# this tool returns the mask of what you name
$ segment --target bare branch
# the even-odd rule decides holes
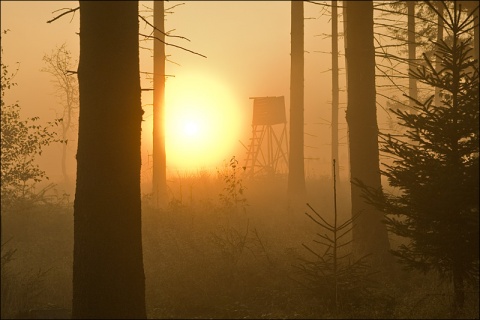
[[[147,38],[155,39],[165,44],[166,45],[175,47],[186,51],[200,56],[206,58],[207,58],[206,56],[199,53],[193,51],[180,46],[168,43],[160,39],[160,38],[149,35],[141,34],[142,33],[138,34]]]
[[[190,42],[191,41],[187,38],[182,36],[172,35],[167,32],[166,34],[163,30],[161,30],[159,29],[152,24],[143,17],[144,16],[139,15],[139,16],[144,22],[150,26],[155,30],[159,31],[160,32],[164,35],[170,37],[180,38],[186,40]]]
[[[309,203],[307,203],[307,206],[321,219],[324,223],[330,227],[329,231],[330,230],[333,230],[333,226],[321,217]],[[306,214],[308,215],[309,214],[305,213]]]
[[[78,9],[79,11],[80,7],[76,7],[76,8],[67,9],[67,8],[60,9],[52,12],[53,13],[60,10],[68,10],[48,21],[46,22],[49,23],[54,22],[56,20],[60,18],[65,15],[69,14],[70,13],[75,13]]]
[[[327,7],[331,7],[333,6],[326,3],[319,3],[314,1],[308,0],[305,1],[305,2],[313,4],[322,6]],[[337,8],[344,8],[344,6],[338,5],[337,4]]]
[[[185,5],[185,3],[178,3],[180,4],[176,4],[170,7],[165,9],[165,11],[168,11],[174,9],[176,7],[183,5]]]

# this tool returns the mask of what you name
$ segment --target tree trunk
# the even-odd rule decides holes
[[[62,146],[61,167],[63,177],[64,187],[66,190],[70,190],[70,180],[67,171],[66,161],[67,159],[67,147],[66,143],[63,143]],[[63,140],[67,140],[67,133],[65,128],[66,127],[62,125],[62,138]]]
[[[444,8],[443,3],[437,1],[437,8],[439,15],[437,18],[437,42],[439,42],[444,39],[443,38],[444,20],[440,17],[443,17]],[[435,87],[435,106],[441,106],[440,89],[439,87]],[[442,69],[441,68],[441,64],[438,58],[436,58],[435,67],[437,72]]]
[[[476,26],[474,29],[474,39],[473,37],[474,45],[474,57],[478,62],[479,58],[479,9],[477,6],[476,11],[474,18],[474,25]]]
[[[407,5],[408,17],[408,52],[409,70],[413,70],[416,64],[415,62],[416,56],[416,51],[415,28],[415,1],[406,1]],[[416,79],[413,76],[409,75],[409,97],[416,99],[418,94],[417,85]],[[409,99],[409,103],[410,107],[415,106],[415,102]],[[412,108],[410,109],[413,111],[416,109]]]
[[[288,192],[290,200],[297,204],[304,203],[305,194],[306,190],[305,185],[304,160],[304,9],[303,1],[291,1],[291,67],[290,90],[290,143],[289,164],[288,187]]]
[[[473,37],[473,55],[474,59],[478,60],[479,58],[479,36],[478,38],[479,32],[479,1],[458,1],[458,4],[462,6],[462,8],[467,10],[468,14],[472,13],[472,11],[476,11],[474,12],[473,13],[473,25],[476,27],[472,29],[474,34]]]
[[[166,167],[165,132],[165,123],[164,119],[165,111],[165,44],[154,38],[154,70],[153,81],[154,85],[153,108],[153,196],[156,208],[163,208],[167,203]],[[165,42],[164,25],[164,1],[154,1],[154,25],[155,27],[154,36],[159,39]]]
[[[371,187],[381,188],[381,182],[379,168],[378,130],[376,114],[375,67],[375,57],[373,35],[373,6],[372,1],[349,1],[346,8],[347,16],[346,22],[347,36],[346,56],[348,71],[347,81],[348,93],[347,120],[349,132],[349,139],[351,180],[358,179]],[[371,253],[376,261],[389,259],[389,244],[386,227],[381,221],[383,215],[373,207],[366,204],[361,196],[361,191],[353,182],[351,186],[352,206],[352,215],[360,214],[359,218],[353,223],[353,253],[358,257]]]
[[[112,2],[80,1],[80,59],[78,72],[80,99],[79,132],[77,158],[77,178],[74,211],[73,318],[146,318],[145,295],[145,281],[142,252],[140,174],[141,159],[140,154],[141,123],[142,119],[140,80],[139,76],[138,1]]]
[[[335,175],[337,184],[341,183],[340,182],[339,170],[338,147],[338,120],[339,98],[339,82],[338,77],[339,73],[338,66],[338,18],[337,1],[332,1],[332,143],[332,160],[334,160],[336,164],[332,170],[332,179]]]

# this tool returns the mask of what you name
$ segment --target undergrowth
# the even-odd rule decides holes
[[[240,169],[235,174],[235,179],[226,180],[233,175],[231,161],[217,173],[202,172],[197,175],[178,176],[169,180],[170,194],[168,207],[163,210],[154,209],[145,194],[142,210],[144,267],[146,278],[146,297],[148,318],[379,318],[436,318],[449,317],[448,309],[451,298],[445,284],[441,284],[432,276],[403,272],[387,283],[379,282],[380,291],[369,300],[369,304],[340,308],[340,312],[334,313],[331,303],[307,290],[297,281],[296,268],[302,261],[311,259],[311,254],[301,244],[311,242],[319,227],[302,212],[288,214],[286,199],[286,177],[278,176],[271,180],[244,180]],[[2,264],[2,291],[7,284],[10,294],[2,294],[2,318],[14,316],[24,309],[43,308],[71,308],[73,245],[73,209],[71,203],[65,206],[37,206],[22,212],[2,213],[4,239],[13,239],[2,247],[2,257],[11,250],[16,250],[6,264]],[[323,177],[316,179],[307,179],[308,201],[328,222],[333,220],[331,180]],[[348,184],[343,184],[338,189],[339,222],[349,220]],[[470,288],[464,318],[478,318],[478,288]],[[242,194],[236,196],[246,201],[237,202],[237,207],[221,200],[221,195],[228,196],[229,184],[242,185]],[[385,312],[385,299],[388,294],[389,299],[388,312]],[[22,290],[32,295],[21,294]]]

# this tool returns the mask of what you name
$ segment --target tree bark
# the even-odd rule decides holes
[[[291,66],[290,89],[290,143],[289,164],[288,187],[289,199],[296,203],[302,203],[304,199],[306,190],[305,185],[304,160],[304,8],[303,1],[291,1]]]
[[[80,1],[80,59],[78,72],[80,99],[79,132],[77,158],[77,178],[74,211],[73,318],[146,318],[145,297],[145,279],[143,265],[141,228],[140,151],[141,123],[142,119],[140,79],[139,74],[138,1],[113,2],[99,1]]]
[[[346,55],[348,76],[347,77],[348,99],[347,113],[346,117],[349,131],[349,140],[351,179],[359,179],[370,187],[381,188],[379,164],[378,131],[376,111],[375,70],[375,58],[373,32],[373,6],[372,1],[348,1],[346,8],[347,17],[346,22],[347,36]],[[352,215],[360,214],[359,218],[354,221],[353,228],[353,253],[358,257],[371,253],[376,261],[389,259],[389,244],[386,227],[381,221],[383,215],[372,206],[367,205],[362,197],[360,188],[353,183],[351,185],[352,209]]]
[[[164,118],[165,112],[165,44],[154,38],[154,70],[153,81],[154,85],[153,98],[153,196],[156,208],[163,208],[167,203],[166,167],[165,132],[165,122]],[[164,1],[154,1],[154,24],[155,28],[154,37],[165,41],[164,29]]]

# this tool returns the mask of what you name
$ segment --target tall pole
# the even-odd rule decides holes
[[[339,181],[338,138],[338,121],[339,99],[339,82],[338,75],[339,77],[338,62],[338,18],[337,1],[332,1],[332,124],[332,160],[337,163],[333,167],[332,174]]]
[[[153,97],[153,179],[152,183],[153,187],[153,196],[155,207],[160,208],[166,205],[167,200],[166,171],[165,131],[165,46],[164,42],[154,39],[154,71],[153,80],[154,84]],[[165,41],[164,26],[164,1],[154,1],[154,37]]]

